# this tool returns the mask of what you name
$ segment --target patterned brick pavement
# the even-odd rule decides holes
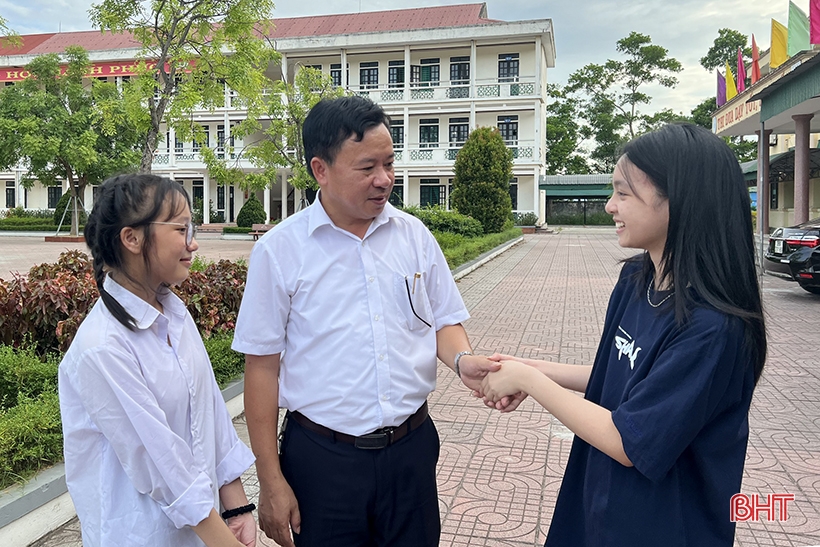
[[[543,545],[573,435],[532,401],[527,401],[514,413],[503,415],[486,409],[470,396],[448,369],[440,367],[437,390],[429,398],[442,441],[438,475],[443,525],[441,546],[519,547]],[[590,363],[594,357],[609,295],[619,273],[618,261],[633,252],[619,248],[611,230],[567,229],[555,234],[526,236],[525,241],[459,281],[460,290],[473,317],[466,325],[476,351],[501,351],[528,357],[552,359],[572,363]],[[736,547],[820,545],[820,352],[820,299],[785,281],[764,276],[763,283],[771,352],[764,375],[756,392],[751,415],[752,430],[742,491],[747,494],[794,493],[787,521],[739,523]],[[39,547],[80,544],[76,520],[35,545]],[[255,497],[259,487],[252,469],[244,478],[248,489]],[[242,418],[235,421],[241,436],[247,435]],[[264,537],[259,545],[275,545]],[[206,243],[201,251],[208,256]]]

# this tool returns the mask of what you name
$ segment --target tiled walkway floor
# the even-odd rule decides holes
[[[431,410],[443,441],[438,474],[441,512],[443,521],[442,546],[543,546],[573,435],[532,401],[527,401],[514,413],[503,415],[485,408],[468,393],[448,368],[440,367],[438,389],[430,396]],[[551,359],[571,363],[590,363],[594,358],[609,295],[619,273],[618,261],[633,252],[619,248],[611,230],[569,229],[556,234],[527,236],[525,241],[459,281],[460,290],[473,318],[466,324],[475,350],[486,352],[500,351],[528,357]],[[820,544],[820,299],[783,280],[763,277],[770,343],[767,368],[757,390],[751,414],[751,436],[742,492],[749,494],[793,493],[796,500],[789,505],[789,520],[738,524],[736,546],[806,546]],[[36,546],[81,545],[76,520]],[[251,471],[245,479],[250,492],[257,494],[256,479]],[[241,418],[235,423],[242,436],[247,434]],[[274,545],[264,537],[260,545]],[[201,252],[209,257],[207,243]]]

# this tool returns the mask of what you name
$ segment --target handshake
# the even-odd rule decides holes
[[[466,386],[471,389],[475,397],[482,398],[485,405],[503,412],[510,412],[516,409],[529,393],[529,389],[536,377],[546,375],[545,369],[554,363],[535,360],[518,358],[510,355],[496,353],[488,357],[477,355],[464,356],[460,361],[461,379]]]

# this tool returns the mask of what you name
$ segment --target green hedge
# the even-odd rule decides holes
[[[251,228],[236,226],[224,226],[222,234],[240,234],[247,235],[251,232]]]
[[[522,233],[520,228],[509,228],[504,231],[475,238],[468,238],[448,233],[433,233],[437,240],[451,269],[455,268],[476,258],[480,255],[510,240],[520,237]]]
[[[216,380],[220,387],[223,388],[231,381],[240,376],[244,371],[244,354],[235,351],[231,349],[231,345],[233,338],[233,333],[215,334],[210,337],[203,340],[205,346],[211,362]]]
[[[61,460],[63,456],[63,443],[58,396],[54,390],[41,393],[37,398],[22,398],[19,404],[7,410],[0,411],[0,489],[25,480],[32,476],[39,470]]]
[[[57,390],[57,376],[58,362],[55,357],[46,358],[45,362],[40,360],[32,347],[24,349],[15,349],[9,346],[0,345],[0,409],[5,410],[16,406],[22,399],[36,397],[44,392]]]
[[[480,236],[484,233],[484,229],[479,221],[471,217],[460,214],[454,211],[448,211],[440,207],[421,208],[416,206],[404,207],[404,211],[418,218],[433,232],[448,232],[461,235],[467,237],[476,237]]]

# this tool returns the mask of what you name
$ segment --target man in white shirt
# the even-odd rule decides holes
[[[469,317],[443,255],[431,233],[417,220],[387,203],[394,183],[394,156],[388,118],[380,106],[360,97],[346,97],[317,103],[305,121],[303,135],[308,170],[320,186],[318,198],[309,208],[287,219],[263,236],[253,249],[233,347],[246,355],[245,396],[246,417],[260,485],[259,520],[261,529],[283,547],[298,546],[438,546],[440,527],[435,471],[439,451],[439,437],[427,412],[426,398],[435,387],[437,357],[456,371],[468,387],[478,390],[482,377],[499,365],[472,354],[462,322]],[[281,448],[277,451],[278,407],[288,408]]]

